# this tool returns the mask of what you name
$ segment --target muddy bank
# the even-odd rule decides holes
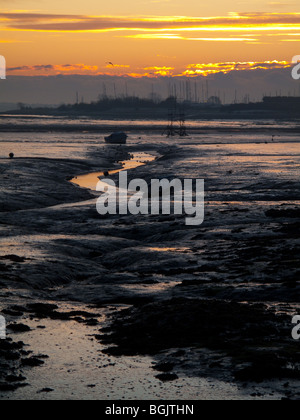
[[[278,392],[281,397],[298,398],[296,389],[299,384],[297,346],[291,339],[291,317],[299,312],[299,225],[298,221],[299,175],[299,155],[291,145],[256,146],[252,145],[196,145],[186,139],[186,144],[179,146],[141,142],[135,149],[146,153],[155,150],[162,158],[130,172],[129,179],[141,178],[149,182],[154,178],[204,178],[206,182],[206,211],[204,225],[187,228],[184,216],[100,216],[95,209],[95,195],[70,184],[70,177],[111,167],[113,160],[103,147],[83,161],[48,159],[19,159],[0,162],[4,188],[1,192],[0,255],[0,293],[2,314],[10,317],[10,323],[28,325],[31,330],[22,332],[34,342],[37,329],[34,322],[39,319],[43,324],[54,323],[54,338],[57,333],[55,326],[75,325],[87,328],[85,342],[93,335],[95,352],[103,350],[103,334],[114,333],[104,338],[107,346],[118,344],[115,354],[150,354],[158,368],[150,371],[153,378],[160,374],[159,382],[178,381],[187,376],[198,382],[204,378],[225,382],[238,387],[259,380],[262,388],[269,380],[267,395]],[[109,330],[102,330],[108,325],[95,316],[111,306],[130,305],[130,309],[115,316]],[[3,369],[3,382],[9,375],[26,376],[17,368],[15,373],[8,368]],[[83,306],[71,312],[62,309],[69,301]],[[50,357],[40,368],[56,363],[57,371],[66,368]],[[38,389],[48,388],[57,389],[52,379]],[[134,152],[134,145],[123,149],[125,154]],[[253,388],[244,392],[250,398]],[[40,354],[32,347],[33,356]],[[142,371],[149,377],[149,370]],[[86,388],[87,396],[92,388]],[[22,299],[22,305],[15,302]]]
[[[69,182],[74,177],[81,174],[89,173],[91,171],[104,170],[121,167],[117,161],[129,158],[129,153],[124,149],[116,147],[111,147],[84,160],[66,159],[60,158],[56,159],[38,158],[30,158],[0,159],[1,186],[0,195],[0,212],[13,212],[21,210],[25,210],[52,207],[59,204],[68,203],[74,203],[87,200],[92,199],[93,195],[87,190],[78,188]]]
[[[180,298],[141,306],[121,312],[115,316],[111,325],[107,330],[110,334],[100,337],[101,342],[107,344],[113,344],[117,346],[108,348],[106,352],[112,355],[160,355],[170,349],[182,349],[191,348],[196,350],[207,349],[212,350],[211,360],[206,360],[206,369],[202,369],[201,375],[223,377],[226,373],[231,375],[233,379],[247,382],[252,381],[261,382],[271,379],[300,379],[300,359],[298,349],[298,343],[292,341],[290,337],[290,318],[286,316],[277,314],[262,304],[242,304],[228,301],[187,299]],[[186,357],[185,351],[177,351],[177,357],[170,358],[168,371],[180,368]],[[161,370],[166,369],[166,356]],[[220,353],[216,359],[214,352]],[[197,375],[197,367],[195,363],[195,375]]]
[[[28,345],[28,335],[34,332],[46,330],[45,321],[50,320],[57,322],[76,323],[91,327],[99,324],[99,318],[103,315],[96,312],[89,312],[85,310],[61,310],[58,305],[51,303],[36,302],[36,303],[15,304],[7,306],[6,309],[2,309],[1,313],[7,319],[7,338],[0,341],[0,355],[1,359],[0,368],[0,392],[1,398],[10,393],[14,395],[17,391],[21,393],[27,392],[23,388],[32,386],[28,379],[33,369],[38,376],[39,370],[44,367],[49,358],[48,354],[34,353],[30,345]],[[35,394],[48,394],[55,390],[49,387],[45,387],[37,390]],[[33,343],[36,350],[36,343]],[[47,381],[51,382],[50,377]],[[21,337],[22,341],[17,339]],[[26,302],[23,298],[22,302]]]
[[[44,364],[44,359],[48,359],[48,355],[35,355],[32,350],[29,349],[23,341],[15,341],[10,337],[6,339],[0,340],[0,354],[1,358],[0,369],[0,393],[13,392],[20,388],[26,387],[30,385],[26,382],[26,376],[24,376],[26,369],[31,368],[38,367]],[[13,324],[8,326],[8,331],[13,332],[24,333],[30,331],[29,327],[23,324]]]

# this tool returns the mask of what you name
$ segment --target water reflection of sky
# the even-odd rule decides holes
[[[264,133],[241,133],[227,134],[223,133],[197,134],[193,134],[186,138],[173,138],[169,139],[159,134],[131,133],[128,131],[129,136],[128,141],[128,145],[141,147],[158,144],[163,145],[176,145],[187,148],[195,147],[199,148],[209,145],[213,148],[218,148],[218,154],[250,154],[254,155],[273,154],[280,154],[284,156],[292,154],[299,155],[299,146],[300,136],[297,134],[290,134],[275,138],[275,142],[271,143],[271,135]],[[103,152],[108,147],[104,141],[104,134],[82,133],[5,133],[1,133],[0,148],[0,159],[7,158],[10,152],[14,152],[17,157],[41,157],[57,159],[85,159],[103,147]],[[204,152],[200,148],[198,152]]]
[[[27,124],[52,125],[60,125],[75,126],[82,125],[117,126],[115,127],[129,125],[137,127],[146,125],[151,127],[162,126],[166,125],[166,120],[137,119],[121,120],[108,120],[96,119],[85,117],[68,118],[64,116],[53,116],[17,115],[4,114],[0,116],[0,124],[10,124],[15,126]],[[300,123],[297,121],[280,121],[280,124],[275,120],[245,120],[241,119],[235,120],[221,120],[215,119],[213,120],[187,120],[185,124],[189,127],[196,127],[203,128],[207,127],[212,128],[256,128],[300,128]]]
[[[129,160],[122,162],[122,168],[114,170],[108,171],[107,172],[110,176],[118,173],[122,171],[127,171],[145,165],[145,164],[155,160],[155,156],[149,154],[143,153],[134,153]],[[77,177],[71,180],[71,182],[83,188],[91,189],[95,191],[100,179],[106,177],[105,172],[101,171],[102,172],[97,172],[86,174],[81,176],[77,176]]]

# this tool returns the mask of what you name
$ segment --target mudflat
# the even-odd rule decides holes
[[[292,316],[300,314],[299,259],[299,171],[300,155],[298,137],[288,138],[284,134],[274,142],[266,132],[246,136],[235,133],[219,137],[212,133],[192,136],[175,142],[148,132],[138,136],[135,129],[128,146],[110,147],[96,141],[94,134],[76,136],[64,134],[59,149],[51,132],[46,138],[56,144],[52,155],[27,156],[34,149],[30,144],[21,150],[22,158],[16,153],[19,140],[3,139],[5,147],[16,154],[15,159],[0,159],[1,188],[0,193],[0,279],[1,313],[8,322],[8,339],[0,341],[0,394],[2,399],[51,399],[63,394],[72,399],[131,397],[183,399],[299,398],[299,342],[292,339]],[[157,159],[127,172],[130,179],[141,178],[150,183],[153,178],[200,178],[205,180],[205,221],[200,227],[186,227],[184,216],[167,216],[99,215],[96,210],[97,192],[77,187],[69,181],[79,175],[122,168],[120,162],[136,152],[151,154]],[[39,143],[41,135],[35,132],[33,142]],[[76,143],[76,157],[66,145],[73,151]]]

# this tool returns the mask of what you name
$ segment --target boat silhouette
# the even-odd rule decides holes
[[[105,141],[108,143],[113,144],[126,144],[126,143],[128,136],[123,132],[116,132],[114,133],[113,133],[109,136],[105,137]]]

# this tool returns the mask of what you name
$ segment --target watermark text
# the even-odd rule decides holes
[[[292,331],[292,338],[295,340],[300,340],[300,315],[296,315],[298,316],[294,316],[292,320],[292,324],[295,324],[295,326]]]
[[[0,55],[0,78],[1,80],[5,80],[6,78],[6,60],[4,56]]]
[[[6,338],[6,321],[4,317],[2,316],[0,316],[0,338],[1,340],[5,340]]]
[[[167,179],[153,179],[149,185],[144,179],[134,179],[128,183],[128,174],[125,170],[119,173],[119,188],[112,179],[104,179],[100,181],[97,186],[97,191],[103,193],[97,200],[97,210],[100,215],[125,215],[129,214],[136,215],[181,215],[185,214],[187,216],[185,220],[187,226],[198,226],[202,224],[204,220],[204,179],[198,179],[197,180],[187,179],[182,180],[178,179],[169,180]]]
[[[292,68],[292,78],[295,80],[300,80],[300,55],[298,55],[293,57],[292,62],[293,64],[297,64]]]

